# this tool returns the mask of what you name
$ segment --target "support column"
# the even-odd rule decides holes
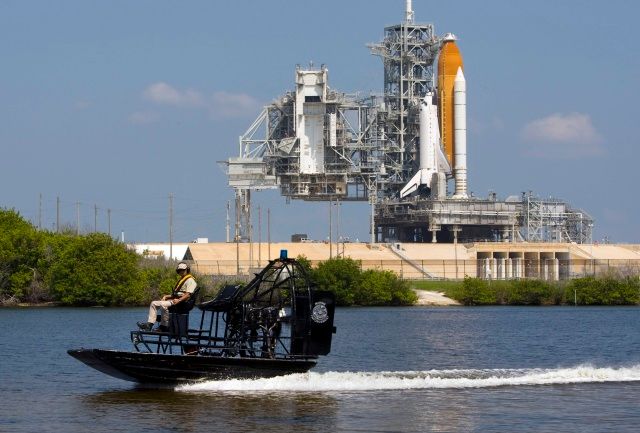
[[[431,231],[432,235],[432,243],[437,243],[437,232],[441,229],[440,225],[430,224],[429,227],[429,231]]]

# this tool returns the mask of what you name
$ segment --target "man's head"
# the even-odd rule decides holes
[[[190,268],[188,264],[184,262],[180,262],[177,267],[176,270],[177,273],[181,275],[184,275],[190,272]]]

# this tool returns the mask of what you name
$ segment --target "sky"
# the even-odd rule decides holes
[[[238,139],[268,103],[293,88],[295,64],[328,65],[330,87],[343,92],[381,93],[383,84],[381,59],[371,55],[365,44],[382,40],[384,26],[399,23],[404,17],[404,0],[249,1],[62,1],[2,0],[0,8],[0,207],[15,209],[32,222],[53,229],[56,222],[56,197],[60,199],[61,224],[74,228],[79,210],[82,231],[107,231],[109,209],[112,234],[132,242],[167,242],[169,238],[169,194],[173,195],[174,242],[187,242],[202,236],[216,242],[225,240],[226,203],[235,197],[218,162],[238,154]],[[595,217],[594,240],[640,243],[638,187],[640,68],[639,1],[543,0],[532,2],[499,0],[442,2],[414,0],[415,22],[434,23],[437,34],[455,33],[463,56],[467,81],[469,190],[482,197],[493,191],[503,198],[526,191],[561,198]],[[306,233],[314,240],[328,237],[328,203],[287,202],[275,191],[253,193],[254,213],[262,212],[262,240],[267,238],[267,208],[271,215],[271,241],[288,241],[292,233]],[[367,241],[369,205],[362,203],[343,203],[340,212],[340,235]]]

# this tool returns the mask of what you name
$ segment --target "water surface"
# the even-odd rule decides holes
[[[147,388],[106,376],[81,364],[66,354],[67,348],[92,347],[130,350],[129,330],[146,315],[145,309],[0,309],[0,432],[50,432],[225,431],[388,431],[409,432],[432,431],[514,431],[637,432],[640,427],[640,308],[507,307],[453,308],[357,308],[337,310],[333,353],[322,359],[312,373],[264,380],[210,382],[166,388]]]

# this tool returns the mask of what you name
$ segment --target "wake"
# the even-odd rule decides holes
[[[406,390],[419,389],[481,388],[490,387],[550,385],[563,384],[640,381],[640,365],[615,368],[604,367],[599,368],[588,365],[580,365],[576,367],[552,369],[485,369],[409,371],[381,372],[333,372],[296,374],[268,379],[211,381],[202,383],[178,386],[175,390],[191,392],[214,391],[247,391],[252,392],[271,391],[318,392],[343,391]]]

